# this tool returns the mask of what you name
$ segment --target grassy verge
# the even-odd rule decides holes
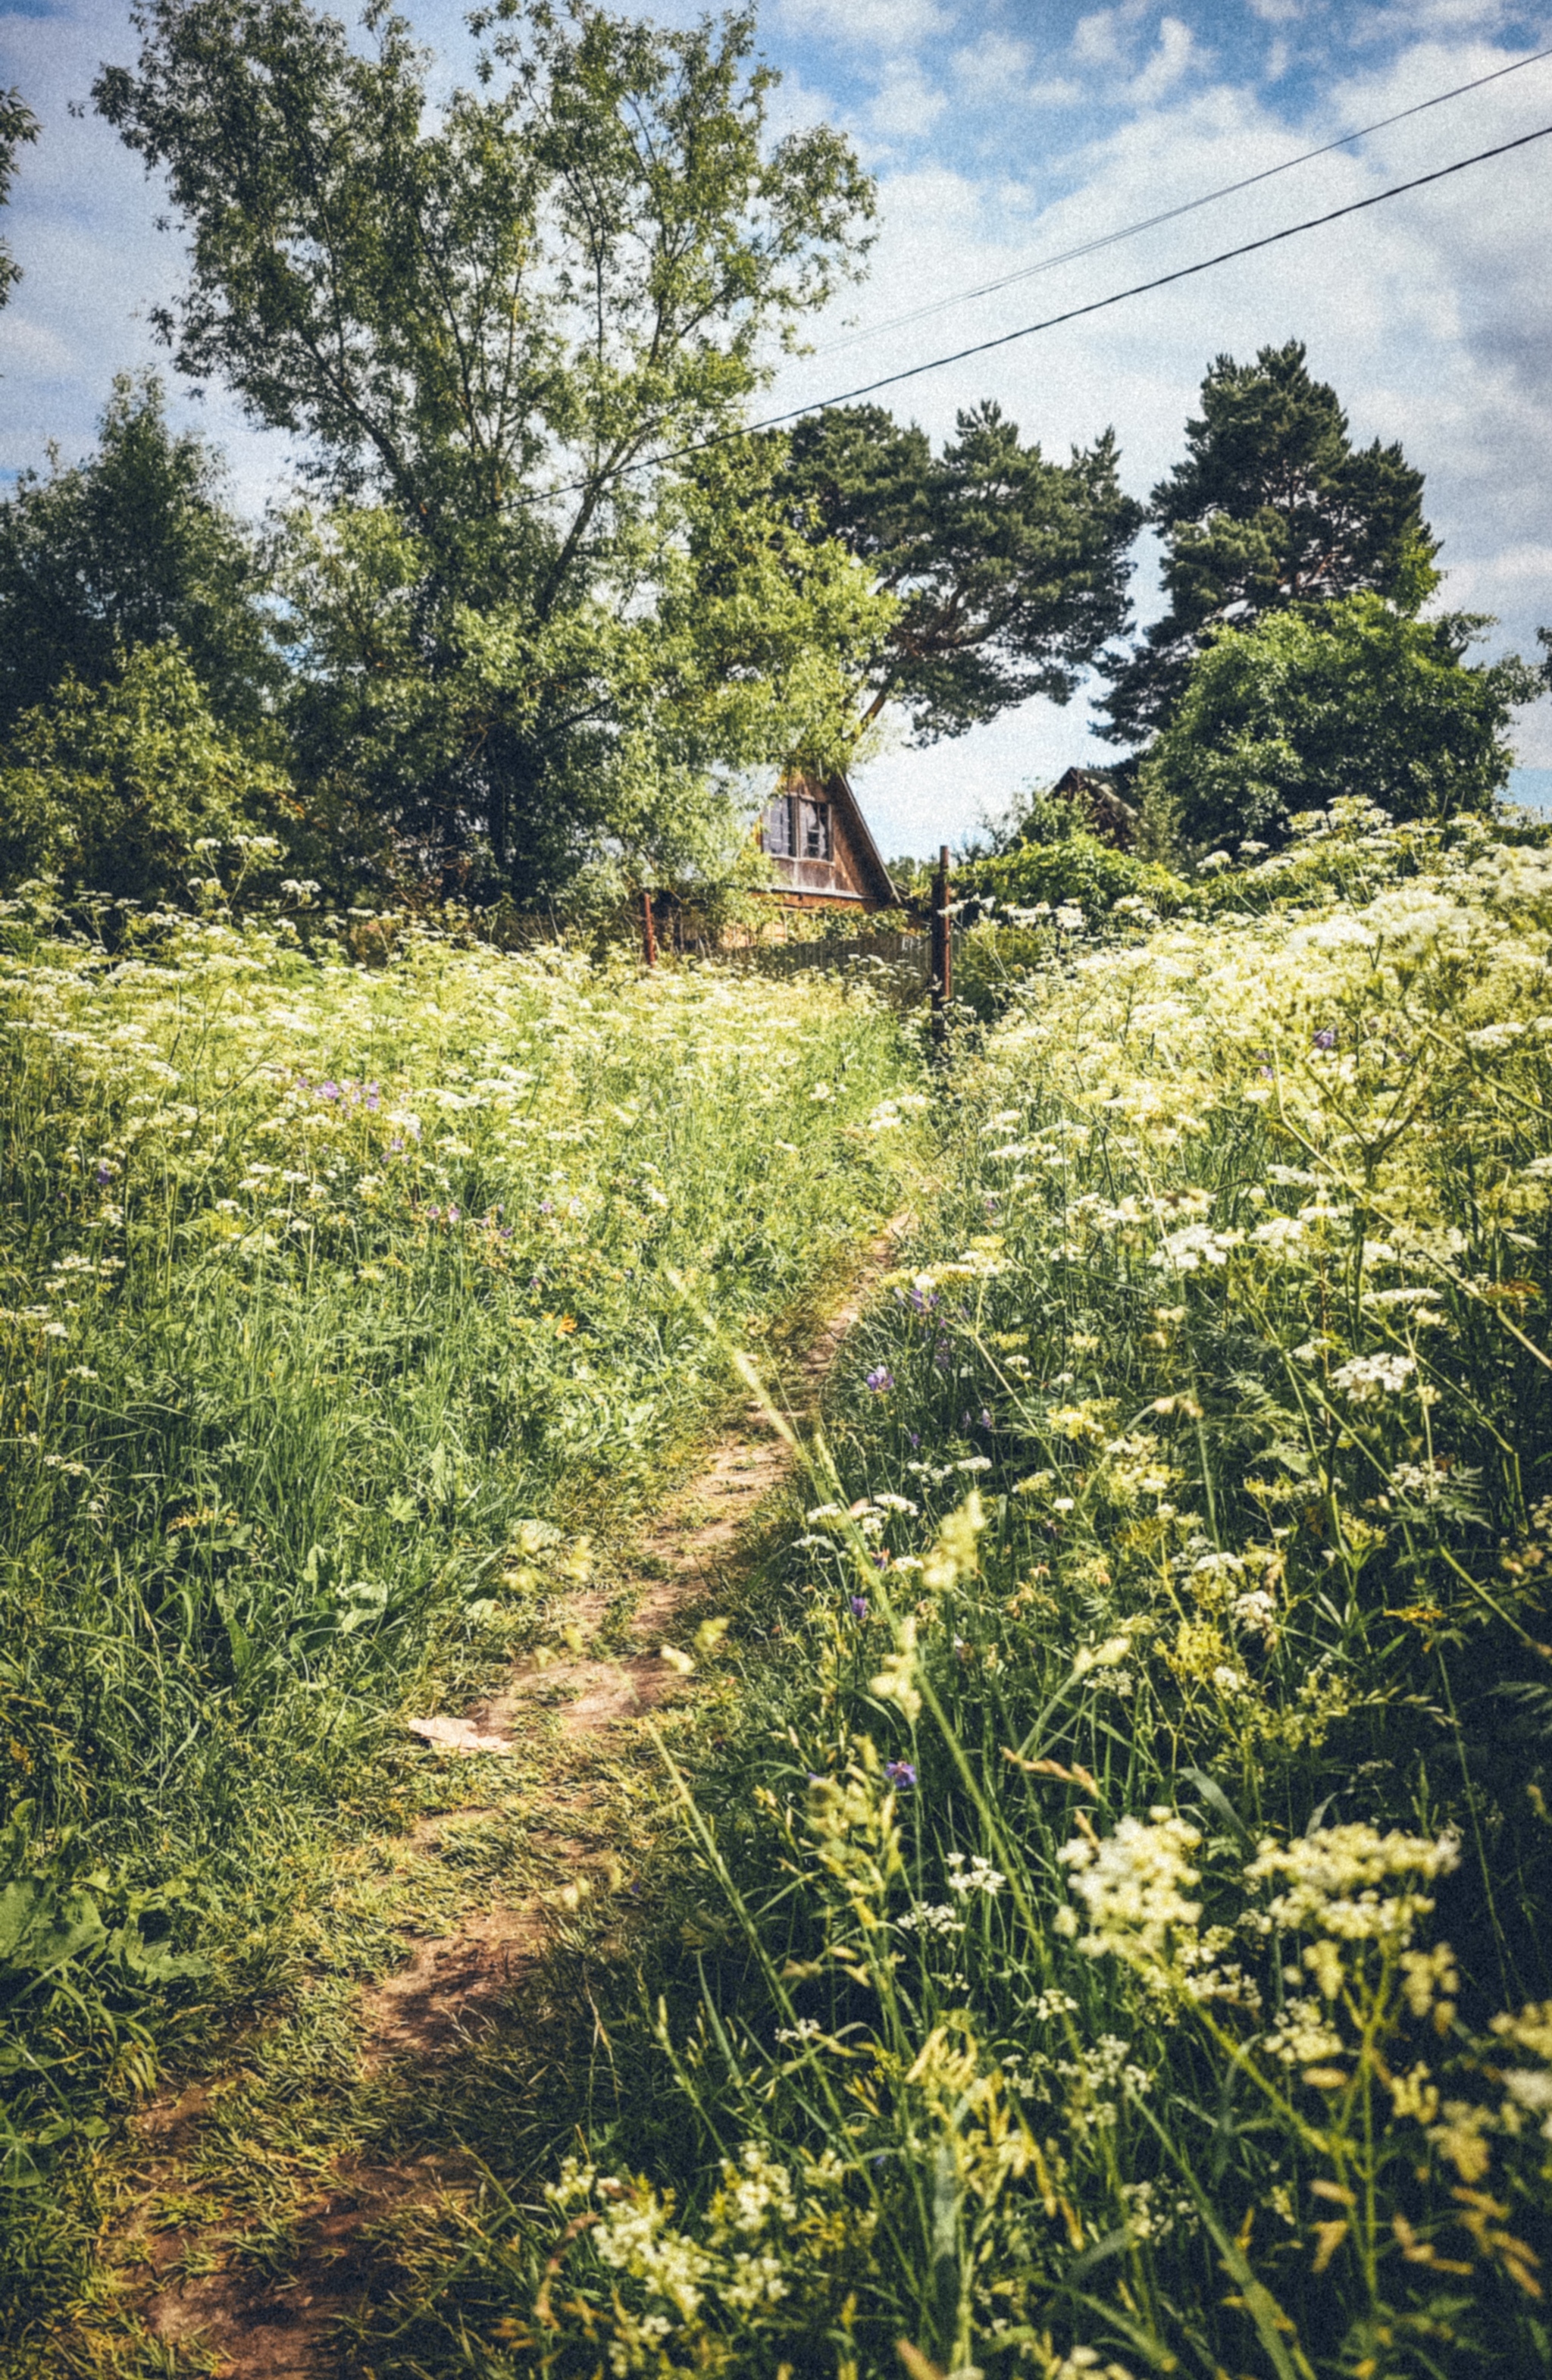
[[[350,1925],[322,1922],[346,1847],[435,1803],[434,1767],[393,1721],[461,1694],[542,1623],[548,1596],[588,1569],[607,1580],[620,1534],[705,1433],[735,1378],[696,1309],[758,1346],[793,1319],[894,1196],[911,1065],[894,1024],[863,999],[666,969],[646,981],[554,952],[517,958],[419,933],[371,969],[271,929],[162,920],[111,953],[11,908],[0,990],[0,1253],[7,1500],[0,1560],[0,1767],[7,1782],[0,1855],[0,2266],[19,2324],[58,2303],[91,2213],[92,2154],[169,2061],[187,2070],[319,1959],[357,1974],[390,1955],[382,1893],[356,1892]]]
[[[1552,2368],[1545,2293],[1552,2247],[1551,1393],[1545,1314],[1552,1285],[1552,870],[1543,851],[1410,836],[1394,859],[1370,836],[1362,896],[1161,929],[1048,965],[945,1099],[941,1206],[855,1344],[813,1484],[765,1578],[696,1746],[680,1745],[681,1826],[661,1861],[661,1918],[624,1959],[599,1944],[588,1985],[610,2052],[549,2081],[550,2155],[504,2161],[510,2198],[458,2218],[456,2279],[423,2287],[410,2329],[372,2350],[378,2372],[826,2375],[1233,2374],[1358,2380]],[[778,1617],[784,1653],[753,1642]]]

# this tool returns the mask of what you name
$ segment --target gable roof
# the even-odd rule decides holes
[[[804,905],[861,902],[870,909],[900,906],[900,897],[889,875],[847,777],[839,770],[822,776],[799,769],[785,773],[776,795],[804,795],[830,806],[832,830],[831,856],[822,861],[785,853],[771,855],[781,880],[766,889],[777,899],[795,900]]]
[[[845,772],[838,771],[823,779],[824,791],[843,819],[866,881],[863,888],[867,896],[889,907],[899,906],[900,899]]]

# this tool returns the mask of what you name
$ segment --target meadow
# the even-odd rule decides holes
[[[0,2232],[6,2307],[23,2330],[67,2295],[93,2221],[93,2164],[168,2070],[190,2071],[254,2011],[277,2010],[318,1949],[337,1846],[407,1822],[433,1764],[402,1728],[405,1716],[464,1699],[540,1628],[549,1597],[588,1571],[607,1582],[615,1546],[741,1387],[704,1315],[764,1351],[890,1208],[903,1097],[919,1071],[893,1020],[842,990],[602,964],[556,947],[516,955],[400,919],[236,923],[211,885],[204,917],[111,912],[90,932],[22,898],[0,917],[0,1286],[6,1491],[0,1580],[0,1768],[7,1780],[0,1856]],[[360,1971],[400,1953],[383,1937],[353,1951]]]
[[[550,2142],[466,2212],[370,2358],[379,2373],[861,2374],[1095,2380],[1158,2372],[1354,2380],[1546,2369],[1552,2071],[1548,1371],[1552,856],[1534,832],[1392,827],[1355,804],[1312,820],[1289,856],[1239,873],[1206,919],[1054,926],[992,1035],[956,1060],[939,1096],[939,1191],[900,1269],[853,1339],[806,1483],[742,1607],[697,1742],[663,1742],[680,1815],[627,1955],[598,1917],[589,1974],[610,2049],[549,2082]]]
[[[782,1335],[905,1195],[912,1229],[843,1351],[818,1435],[696,1654],[685,1700],[610,1773],[608,1877],[552,1905],[549,1962],[447,2090],[402,2094],[383,2125],[398,2154],[454,2135],[478,2178],[404,2215],[392,2297],[365,2313],[346,2366],[388,2380],[737,2373],[759,2380],[1408,2380],[1552,2369],[1552,1388],[1545,1315],[1552,1282],[1552,849],[1513,820],[1398,828],[1356,802],[1308,820],[1288,854],[1212,877],[1167,920],[1142,902],[1006,916],[972,935],[976,1006],[934,1069],[896,1017],[843,985],[500,952],[416,929],[368,965],[274,926],[149,921],[114,953],[13,913],[7,1146],[15,1496],[6,1576],[7,1731],[22,1803],[6,1839],[12,2270],[36,2331],[67,2256],[26,2176],[102,2176],[157,2072],[201,2071],[241,2014],[276,2046],[264,2123],[284,2125],[285,2046],[320,1938],[297,1918],[349,1843],[406,1825],[427,1768],[404,1714],[460,1705],[576,1579],[608,1566],[742,1383],[780,1378]],[[202,2368],[143,2339],[103,2361],[122,2374]],[[353,1953],[364,1975],[398,1956],[387,1933]]]

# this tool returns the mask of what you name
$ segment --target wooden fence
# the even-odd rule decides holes
[[[914,1006],[928,996],[931,981],[931,937],[926,930],[755,945],[717,953],[718,964],[731,969],[786,978],[812,971],[840,974],[849,979],[873,986],[881,995],[901,1007]],[[963,937],[957,929],[952,939],[956,952]]]

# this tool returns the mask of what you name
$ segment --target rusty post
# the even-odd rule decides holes
[[[649,968],[655,967],[657,952],[651,892],[644,888],[642,894],[644,947],[645,964]]]
[[[930,956],[933,1040],[941,1046],[947,1033],[948,1011],[952,998],[952,921],[949,914],[951,896],[949,845],[940,846],[939,868],[932,885]]]

